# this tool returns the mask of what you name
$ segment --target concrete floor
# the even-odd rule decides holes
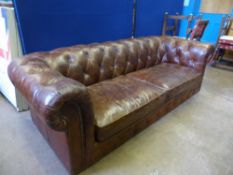
[[[164,117],[159,121],[130,140],[122,146],[82,173],[80,175],[174,175],[233,175],[233,72],[208,67],[201,91],[195,96]],[[68,173],[32,123],[28,112],[18,113],[0,96],[0,175],[67,175]]]

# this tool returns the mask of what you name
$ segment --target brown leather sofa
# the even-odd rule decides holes
[[[201,85],[207,61],[212,55],[214,48],[212,46],[193,41],[189,41],[170,37],[145,37],[145,38],[121,40],[116,42],[108,42],[100,44],[82,45],[54,50],[50,52],[38,53],[27,55],[11,63],[8,70],[10,78],[14,84],[26,98],[29,104],[32,118],[35,124],[61,160],[68,169],[71,174],[76,174],[89,166],[167,113],[200,90]]]

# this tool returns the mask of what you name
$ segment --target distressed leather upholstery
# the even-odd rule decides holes
[[[167,91],[172,90],[188,81],[189,81],[201,76],[201,73],[196,72],[191,69],[177,65],[164,63],[154,67],[142,70],[128,74],[125,76],[121,76],[111,80],[101,82],[88,87],[88,91],[91,97],[93,104],[93,108],[95,116],[97,127],[103,127],[108,126],[121,118],[134,111],[149,103],[153,100],[162,95],[166,93]],[[172,95],[176,95],[177,90],[169,94]]]
[[[161,96],[164,90],[163,89],[155,88],[152,86],[145,83],[126,76],[121,76],[114,79],[101,82],[88,87],[88,91],[91,97],[93,104],[93,108],[95,116],[96,122],[96,126],[101,128],[109,125],[132,112],[151,102],[153,100]]]
[[[207,60],[211,57],[214,49],[213,46],[193,41],[189,41],[177,38],[169,37],[145,37],[143,38],[122,40],[114,42],[96,43],[88,45],[80,45],[66,48],[62,48],[47,52],[34,53],[15,60],[9,66],[8,70],[9,76],[13,83],[28,101],[34,122],[69,170],[74,174],[84,169],[91,164],[147,126],[157,119],[197,92],[200,88]]]
[[[195,86],[200,84],[202,80],[202,74],[195,71],[189,68],[173,64],[162,63],[160,65],[150,68],[130,73],[125,76],[121,76],[112,80],[104,81],[88,87],[88,91],[92,100],[96,123],[96,135],[98,140],[102,141],[110,137],[140,119],[144,115],[137,115],[138,110],[142,109],[143,107],[148,109],[141,110],[146,113],[150,113],[162,106],[166,102],[176,97],[180,94]],[[146,107],[152,104],[153,104],[153,107]]]
[[[85,86],[88,86],[99,82],[142,69],[154,66],[163,62],[182,65],[190,67],[199,72],[203,72],[210,49],[210,46],[198,43],[199,42],[188,42],[184,40],[167,37],[145,37],[147,38],[123,40],[116,42],[108,42],[101,44],[93,44],[86,46],[81,45],[68,48],[59,49],[46,53],[37,53],[29,55],[20,60],[16,63],[12,63],[9,70],[9,74],[12,80],[25,96],[29,103],[36,105],[36,110],[46,117],[49,124],[55,123],[59,129],[64,127],[64,120],[60,118],[54,119],[51,116],[58,111],[64,101],[69,101],[71,97],[75,97],[74,93],[78,95],[82,92],[87,90]],[[25,91],[25,86],[27,90]]]

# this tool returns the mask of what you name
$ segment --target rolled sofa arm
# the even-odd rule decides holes
[[[79,104],[85,105],[85,101],[88,97],[88,93],[86,87],[82,84],[77,81],[70,79],[65,77],[60,73],[51,69],[46,62],[42,59],[35,59],[30,57],[18,59],[10,64],[8,68],[8,73],[10,78],[13,83],[27,100],[30,106],[37,112],[39,116],[45,117],[48,125],[55,130],[60,131],[66,130],[68,122],[67,118],[60,113],[61,108],[66,102],[74,100]]]
[[[162,62],[166,62],[170,63],[179,64],[185,66],[190,67],[196,70],[197,72],[204,73],[206,65],[209,62],[213,55],[215,49],[213,45],[209,44],[201,43],[202,42],[188,40],[174,37],[163,37],[161,38],[162,42],[162,47],[164,51],[164,56],[163,54]]]

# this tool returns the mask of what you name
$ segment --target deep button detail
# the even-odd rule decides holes
[[[86,57],[87,56],[89,55],[89,52],[84,50],[83,53]]]
[[[195,68],[199,71],[203,70],[204,63],[203,62],[204,58],[207,54],[205,45],[203,46],[196,42],[188,41],[170,37],[144,37],[144,38],[121,40],[116,42],[107,42],[100,44],[83,45],[59,49],[46,53],[36,53],[31,55],[25,56],[25,59],[21,61],[20,65],[24,66],[25,72],[32,74],[42,73],[51,68],[58,71],[63,75],[79,81],[85,85],[90,85],[105,80],[113,78],[117,76],[122,75],[141,69],[159,64],[163,62],[183,65]],[[44,65],[48,65],[46,69]]]
[[[63,57],[66,62],[70,62],[71,57],[70,56],[69,54],[65,54]]]
[[[104,69],[101,69],[100,72],[102,74],[104,74]]]

